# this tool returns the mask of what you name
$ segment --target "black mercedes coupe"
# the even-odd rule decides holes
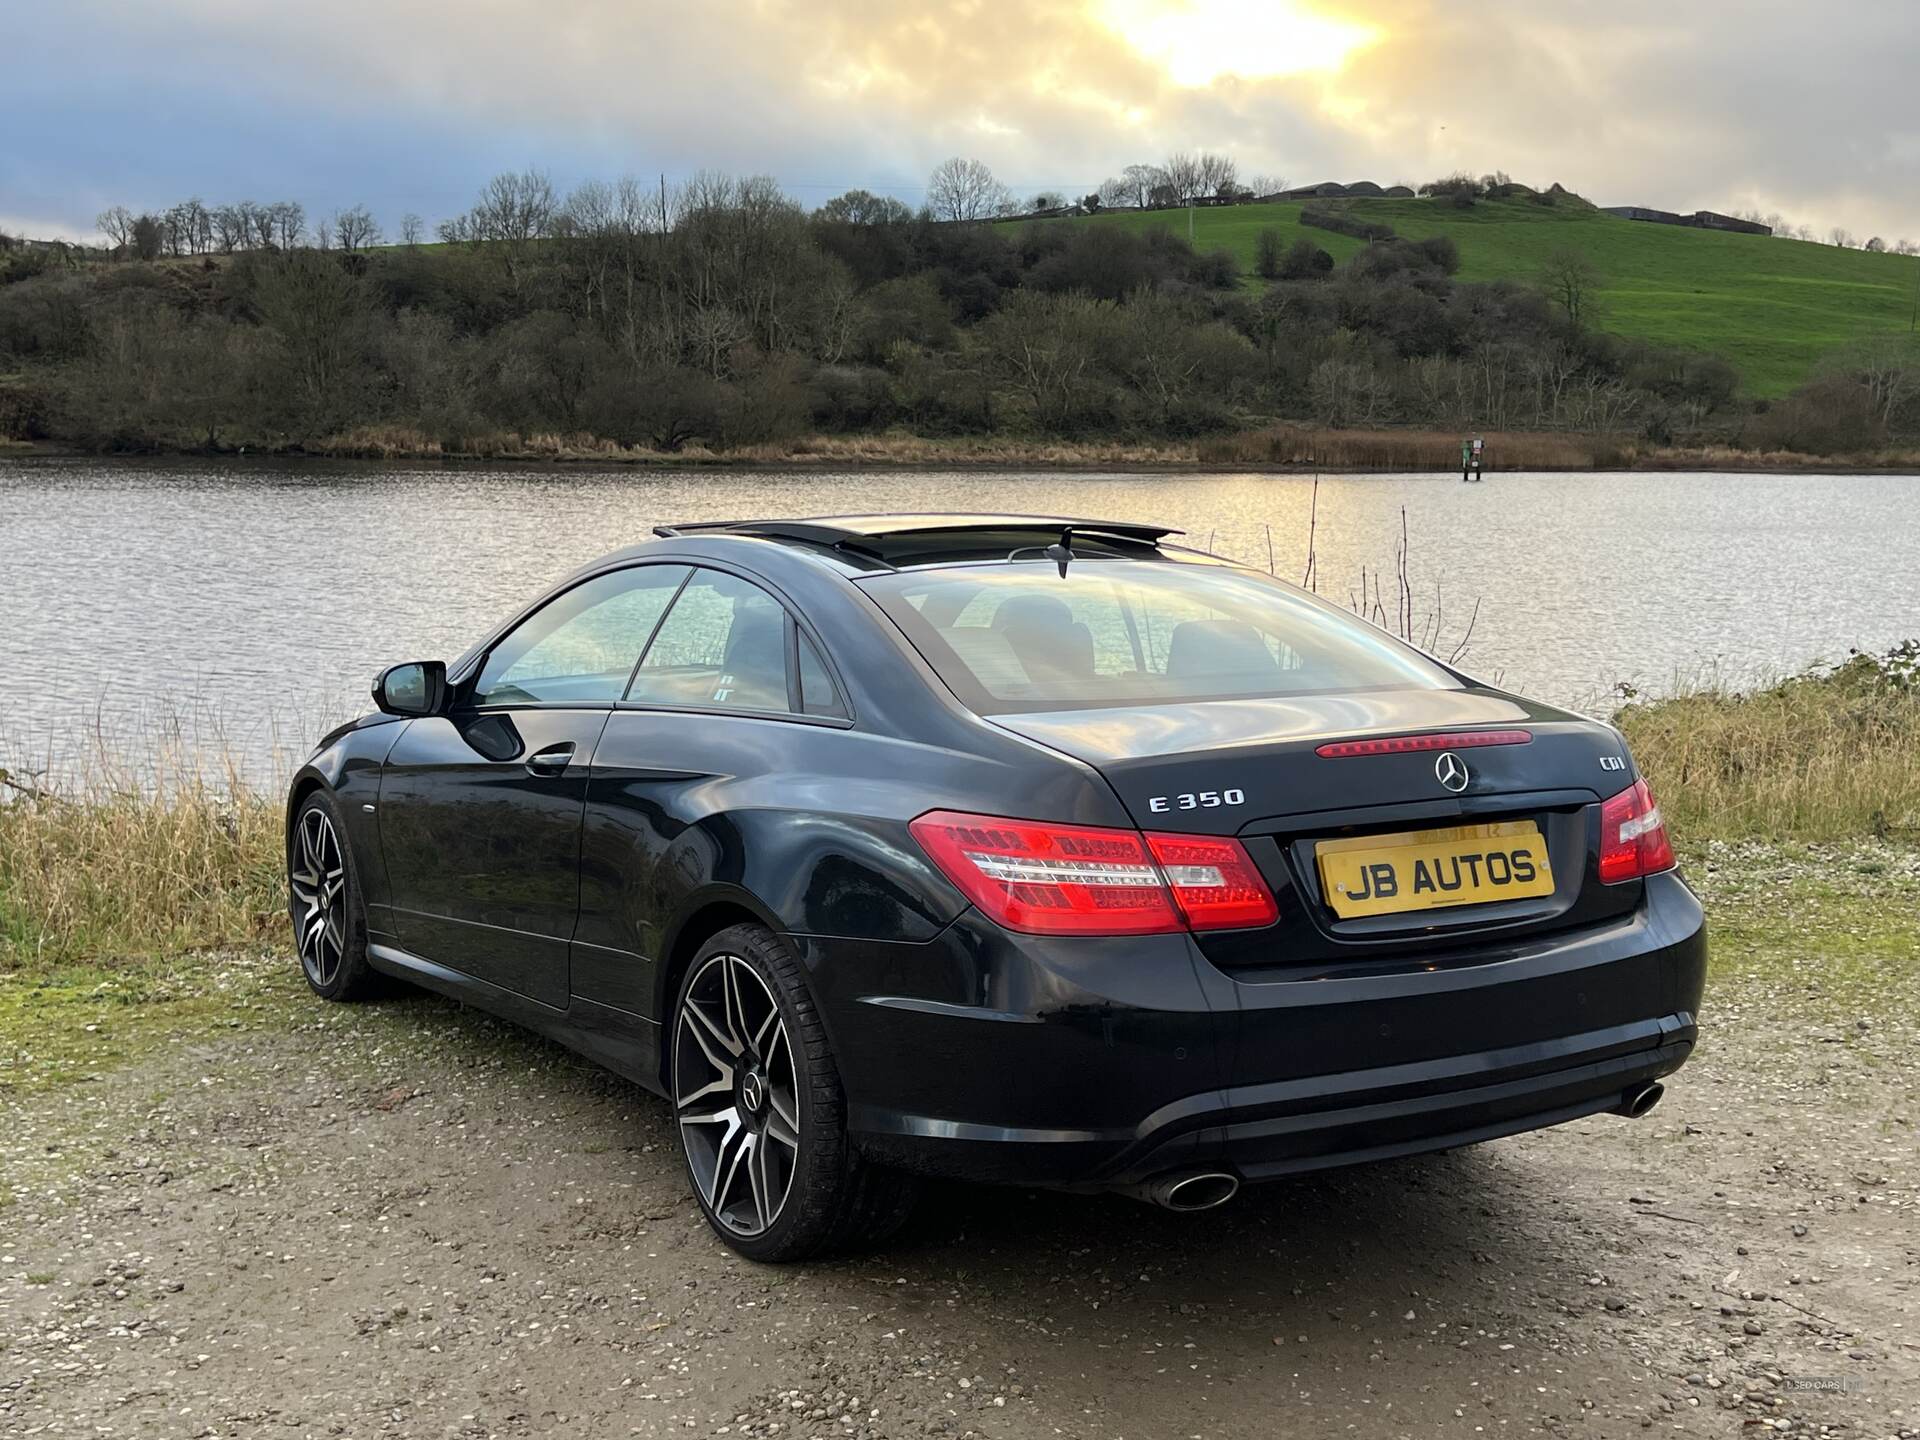
[[[1129,1193],[1181,1211],[1211,1208],[1248,1181],[1485,1140],[1604,1111],[1642,1115],[1693,1048],[1706,954],[1701,906],[1679,876],[1661,816],[1616,730],[1480,683],[1296,586],[1174,543],[1160,526],[1018,516],[900,515],[676,525],[573,574],[454,661],[394,665],[373,686],[378,712],[329,734],[291,783],[286,844],[298,954],[314,992],[347,1001],[396,976],[527,1024],[663,1095],[672,1106],[693,1191],[718,1236],[748,1257],[775,1262],[879,1241],[902,1221],[923,1175]]]

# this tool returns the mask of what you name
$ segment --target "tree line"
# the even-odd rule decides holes
[[[1551,428],[1738,442],[1762,422],[1724,359],[1621,340],[1599,330],[1594,300],[1603,280],[1579,253],[1560,254],[1529,281],[1461,282],[1451,241],[1378,238],[1340,265],[1304,229],[1277,227],[1259,238],[1253,277],[1227,251],[1198,252],[1173,231],[1075,223],[987,224],[998,203],[990,184],[962,161],[940,203],[971,215],[953,221],[857,190],[808,212],[769,179],[702,174],[675,188],[636,180],[591,181],[562,196],[536,171],[499,175],[429,242],[403,222],[401,244],[379,244],[379,227],[337,211],[313,228],[273,206],[234,206],[251,227],[227,229],[215,207],[186,208],[151,257],[129,237],[131,264],[38,264],[0,272],[0,434],[106,449],[428,450],[487,454],[537,435],[674,452],[693,445],[723,450],[825,433],[909,432],[924,436],[1186,437],[1289,418],[1342,427]],[[1909,426],[1919,370],[1895,361],[1826,372],[1821,400],[1771,407],[1819,444],[1808,418],[1833,412],[1833,392],[1867,397],[1840,410],[1881,436]]]

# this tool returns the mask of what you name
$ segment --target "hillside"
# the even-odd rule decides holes
[[[1807,378],[1820,356],[1871,331],[1909,328],[1920,271],[1920,259],[1779,239],[1642,223],[1583,208],[1547,208],[1525,201],[1483,201],[1466,211],[1428,200],[1359,199],[1336,202],[1360,219],[1388,224],[1406,239],[1449,234],[1459,247],[1462,280],[1534,279],[1549,254],[1562,246],[1584,250],[1604,280],[1599,325],[1621,335],[1723,355],[1738,368],[1751,393],[1763,397],[1782,395]],[[1363,241],[1299,224],[1300,202],[1199,209],[1193,212],[1193,240],[1197,249],[1228,248],[1251,277],[1257,233],[1278,226],[1288,242],[1303,234],[1341,260],[1360,248]],[[1172,229],[1187,234],[1187,211],[1123,211],[1040,223]]]

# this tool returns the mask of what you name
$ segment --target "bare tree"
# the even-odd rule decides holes
[[[1240,185],[1236,163],[1228,156],[1203,151],[1197,158],[1200,194],[1225,197],[1239,193]]]
[[[497,248],[516,292],[520,289],[531,245],[553,234],[562,209],[550,180],[544,172],[531,168],[518,172],[504,172],[493,177],[482,190],[474,207],[463,220],[461,237],[470,243],[486,242]]]
[[[135,218],[125,206],[116,205],[100,213],[96,220],[96,226],[105,235],[115,253],[123,255],[128,252],[132,241]]]
[[[1878,236],[1873,236],[1868,239],[1862,247],[1865,251],[1873,253],[1884,253],[1888,248],[1884,239]]]
[[[212,228],[215,242],[223,253],[230,254],[247,246],[252,234],[252,202],[242,202],[238,204],[217,207],[212,213]]]
[[[333,247],[333,233],[331,221],[324,218],[317,222],[314,232],[315,238],[315,248],[321,251],[330,251]]]
[[[305,235],[305,214],[303,206],[298,201],[280,201],[272,205],[277,242],[281,249],[289,250],[299,247]]]
[[[175,257],[204,253],[212,244],[212,227],[209,213],[201,200],[194,197],[170,208],[164,215],[165,241],[167,252]]]
[[[1820,368],[1825,372],[1844,375],[1867,388],[1881,423],[1891,425],[1896,413],[1920,392],[1920,343],[1903,333],[1891,333],[1862,339],[1825,358]]]
[[[381,230],[375,218],[365,205],[357,205],[349,209],[338,211],[333,218],[333,225],[341,250],[349,252],[359,251],[382,243]]]
[[[1047,211],[1063,207],[1066,202],[1064,196],[1058,191],[1044,190],[1034,195],[1027,208],[1031,211]]]
[[[876,196],[863,189],[854,189],[827,201],[814,214],[821,221],[859,225],[898,224],[910,221],[913,213],[904,203],[892,197]]]
[[[1600,288],[1600,276],[1585,251],[1572,247],[1560,247],[1551,252],[1541,270],[1541,280],[1549,295],[1559,303],[1573,329],[1581,330],[1592,316],[1595,305],[1595,292]]]
[[[1012,201],[1011,192],[994,177],[990,169],[978,160],[954,157],[939,164],[931,174],[928,189],[928,204],[936,219],[958,222],[973,222],[988,219],[1003,212]]]
[[[1179,203],[1189,203],[1207,192],[1203,170],[1202,157],[1184,152],[1176,152],[1168,157],[1160,169],[1159,178],[1173,193]]]
[[[1145,208],[1151,204],[1155,189],[1165,183],[1165,177],[1159,167],[1148,164],[1131,164],[1123,170],[1120,179],[1129,197],[1126,202],[1136,208]]]
[[[549,235],[560,206],[549,177],[537,169],[528,169],[517,173],[509,172],[496,175],[483,189],[468,218],[478,239],[520,244]]]
[[[1266,197],[1280,193],[1288,189],[1288,180],[1284,175],[1269,173],[1255,173],[1247,182],[1248,189],[1257,197]]]
[[[417,213],[408,212],[402,216],[400,228],[401,242],[409,248],[417,246],[421,241],[423,233],[423,220]]]
[[[1829,232],[1829,242],[1837,248],[1852,248],[1855,242],[1852,233],[1845,228],[1840,226],[1833,226]]]

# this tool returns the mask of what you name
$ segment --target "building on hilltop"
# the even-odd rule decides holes
[[[1705,210],[1688,215],[1637,206],[1601,207],[1605,213],[1636,221],[1768,236],[1773,233],[1771,227],[1763,224]]]

